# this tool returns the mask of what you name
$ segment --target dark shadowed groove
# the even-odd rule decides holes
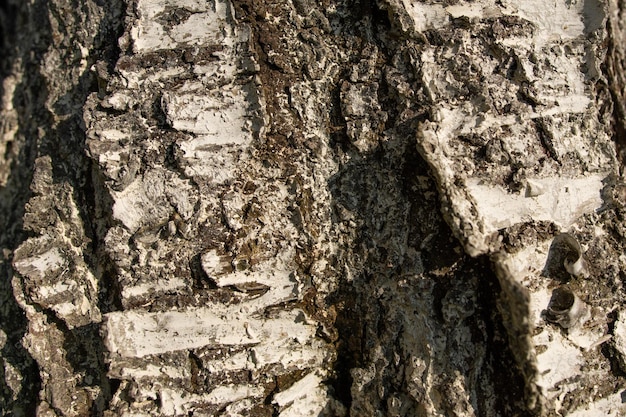
[[[3,16],[2,23],[3,42],[1,46],[2,66],[2,80],[15,71],[22,72],[21,82],[16,86],[12,105],[16,109],[18,129],[14,141],[3,156],[10,165],[7,181],[0,189],[0,226],[3,232],[0,236],[0,247],[3,253],[0,263],[0,313],[0,327],[7,337],[0,356],[18,371],[22,379],[17,397],[12,399],[10,388],[4,386],[5,380],[3,374],[0,396],[0,415],[34,415],[41,383],[37,364],[22,344],[22,339],[27,331],[28,323],[23,311],[16,302],[12,280],[19,288],[21,284],[11,268],[12,253],[30,234],[22,228],[26,204],[31,195],[29,188],[32,177],[37,144],[37,128],[50,120],[44,106],[47,89],[38,66],[46,47],[47,22],[41,16],[44,2],[35,2],[29,6],[26,2],[16,2],[8,0],[1,3]],[[21,61],[20,68],[13,66]],[[32,28],[41,29],[36,32]]]
[[[53,110],[68,116],[54,128],[53,116],[47,109],[48,92],[46,76],[42,72],[43,58],[52,42],[48,11],[55,6],[46,1],[37,1],[29,7],[22,1],[19,7],[8,2],[2,2],[3,22],[11,21],[11,25],[3,26],[3,76],[10,72],[9,64],[21,59],[23,77],[16,89],[13,105],[18,115],[18,130],[12,150],[19,153],[14,157],[8,182],[0,191],[1,218],[4,232],[0,241],[10,253],[33,233],[24,230],[22,219],[31,194],[28,190],[32,179],[35,157],[50,155],[53,163],[53,181],[57,184],[69,183],[89,242],[83,251],[84,260],[94,275],[99,278],[102,295],[99,307],[103,313],[116,308],[110,284],[105,281],[111,276],[100,244],[104,236],[98,233],[104,229],[95,223],[106,222],[106,213],[111,207],[99,208],[105,215],[96,215],[96,199],[103,200],[98,194],[103,192],[92,177],[92,163],[85,153],[85,136],[82,108],[89,94],[98,90],[97,81],[90,67],[98,61],[104,61],[112,68],[119,53],[117,41],[123,28],[123,1],[99,2],[104,14],[90,52],[88,65],[77,81],[53,106]],[[3,330],[9,336],[1,356],[22,372],[23,380],[19,397],[12,403],[4,398],[2,403],[7,413],[34,415],[41,387],[37,366],[20,342],[27,331],[27,320],[14,298],[11,283],[13,276],[10,266],[11,258],[7,256],[1,266],[3,278],[0,284],[3,312],[11,317],[0,320]],[[104,360],[104,352],[97,324],[71,330],[61,326],[66,336],[65,347],[68,351],[67,359],[75,370],[81,370],[93,379],[94,386],[100,386],[103,397],[96,401],[102,404],[109,400],[110,392]],[[77,15],[84,12],[78,1],[75,5]],[[68,41],[76,34],[67,32]],[[71,55],[66,65],[71,68]],[[68,26],[70,31],[77,26]],[[14,32],[21,35],[13,37]]]
[[[102,183],[94,162],[86,155],[86,134],[82,111],[89,95],[93,93],[101,93],[98,79],[91,66],[104,62],[107,69],[113,68],[120,54],[117,40],[123,33],[124,2],[120,0],[102,2],[96,2],[104,14],[99,24],[86,68],[72,88],[64,95],[70,103],[72,116],[60,124],[48,137],[50,141],[42,145],[42,151],[51,156],[53,161],[53,178],[56,183],[71,183],[72,194],[80,213],[87,244],[83,249],[83,260],[98,281],[99,297],[98,307],[103,314],[120,308],[119,286],[104,247],[104,238],[110,224],[110,218],[112,211],[112,203]],[[101,396],[94,404],[91,412],[95,413],[102,407],[106,407],[116,389],[107,376],[107,366],[105,362],[105,349],[101,338],[99,324],[94,324],[71,330],[63,327],[57,322],[58,327],[63,329],[66,336],[65,348],[68,353],[67,358],[75,372],[81,371],[92,378],[93,384],[101,388]],[[69,154],[74,164],[63,164]],[[64,149],[60,152],[59,141],[64,141]],[[60,113],[64,110],[55,105]]]

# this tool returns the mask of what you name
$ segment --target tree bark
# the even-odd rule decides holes
[[[615,0],[544,1],[286,0],[84,0],[6,0],[0,4],[2,61],[0,167],[1,272],[0,289],[0,412],[4,415],[79,416],[504,416],[623,415],[626,387],[625,236],[626,192],[621,171],[625,140],[623,5]]]

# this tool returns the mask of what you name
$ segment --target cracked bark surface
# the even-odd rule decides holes
[[[0,411],[4,415],[81,416],[307,416],[503,416],[622,415],[626,368],[625,269],[623,157],[623,6],[615,1],[491,2],[247,0],[7,1],[0,4],[3,63],[0,176],[1,237]]]

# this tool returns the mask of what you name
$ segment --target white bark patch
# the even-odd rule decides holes
[[[18,273],[23,276],[30,301],[44,308],[48,308],[54,311],[58,317],[64,320],[70,329],[92,323],[101,321],[101,314],[96,304],[91,301],[93,296],[97,291],[97,283],[95,278],[74,252],[75,248],[64,247],[65,251],[58,247],[50,247],[54,242],[45,237],[31,240],[31,244],[37,242],[41,248],[42,253],[36,253],[37,248],[29,257],[21,258],[18,254],[13,266]]]
[[[571,40],[575,39],[582,36],[585,29],[582,19],[584,6],[585,1],[555,1],[533,0],[525,0],[523,1],[507,1],[503,2],[506,8],[505,14],[521,17],[533,23],[538,29],[533,40],[538,49],[548,43]]]
[[[499,186],[487,184],[483,181],[478,179],[470,179],[466,184],[469,196],[473,201],[472,207],[477,210],[479,219],[481,220],[482,232],[486,235],[525,221],[552,221],[563,229],[567,229],[582,215],[600,208],[603,202],[600,195],[600,191],[603,187],[604,174],[597,174],[576,178],[554,177],[531,179],[531,190],[518,193],[512,193]],[[530,196],[537,193],[537,189],[543,190],[537,196]]]
[[[162,102],[169,124],[175,129],[192,133],[198,136],[193,140],[184,144],[183,148],[188,156],[208,145],[243,144],[250,142],[252,138],[252,121],[247,111],[249,104],[247,94],[240,86],[231,86],[221,90],[218,95],[213,96],[214,92],[204,90],[171,92],[164,93]]]
[[[558,1],[548,2],[540,0],[510,1],[501,1],[499,5],[486,1],[476,2],[446,6],[438,4],[426,4],[410,0],[402,0],[407,11],[413,20],[415,31],[422,32],[429,29],[440,29],[450,25],[452,18],[466,17],[471,18],[490,18],[502,16],[517,16],[532,22],[536,25],[537,31],[533,41],[537,47],[542,47],[545,43],[574,39],[580,36],[585,29],[582,19],[584,2],[580,1]]]
[[[161,406],[161,413],[166,416],[186,415],[198,405],[207,404],[224,404],[252,397],[260,397],[263,393],[262,388],[258,386],[246,385],[228,385],[226,386],[219,386],[214,389],[208,394],[185,394],[180,391],[164,388],[160,390]]]
[[[445,8],[441,5],[436,4],[432,5],[428,5],[408,0],[403,0],[404,6],[414,22],[414,29],[418,32],[424,32],[424,30],[442,28],[448,24],[449,16]]]
[[[311,372],[287,389],[275,395],[273,400],[280,408],[280,417],[292,417],[317,416],[321,415],[328,402],[328,396],[325,388],[322,382],[322,374],[319,372]]]
[[[143,52],[176,48],[182,44],[189,45],[197,45],[210,41],[214,43],[228,42],[233,35],[229,17],[232,13],[230,2],[225,2],[217,0],[207,2],[190,0],[140,0],[137,6],[140,18],[131,32],[135,52]],[[159,21],[158,17],[163,15],[173,7],[188,12],[189,16],[185,19],[172,25],[167,25]]]
[[[249,50],[250,33],[247,26],[237,24],[230,1],[213,0],[208,2],[159,0],[140,0],[137,6],[139,16],[130,31],[135,52],[141,54],[153,53],[157,51],[195,46],[199,48],[215,48],[211,60],[194,64],[192,70],[195,79],[164,90],[161,103],[167,122],[172,128],[190,134],[186,140],[180,140],[179,145],[183,152],[185,174],[189,176],[201,176],[223,181],[230,179],[233,165],[226,155],[216,155],[215,146],[232,145],[247,145],[262,133],[265,122],[263,99],[254,73],[259,69]],[[139,89],[144,84],[161,83],[184,73],[185,68],[171,68],[121,72],[129,89]],[[117,103],[111,96],[106,103],[113,105]]]
[[[132,286],[127,286],[122,289],[122,297],[125,299],[135,298],[143,296],[152,292],[156,292],[163,293],[176,291],[178,289],[183,289],[188,286],[188,282],[179,278],[173,277],[166,281],[144,283]]]
[[[34,280],[43,280],[47,277],[58,275],[62,270],[68,266],[68,260],[61,252],[59,248],[52,248],[44,252],[15,262],[14,266],[19,273]]]
[[[159,377],[165,376],[170,379],[188,379],[190,375],[189,374],[188,369],[177,366],[158,366],[148,363],[141,367],[132,367],[128,366],[121,368],[119,370],[112,370],[111,375],[123,379],[133,379],[137,380],[144,379],[155,379]]]
[[[191,188],[188,182],[179,178],[162,168],[148,170],[142,177],[138,178],[122,191],[118,192],[112,191],[115,201],[113,208],[113,217],[122,222],[127,229],[134,232],[141,227],[165,224],[170,215],[174,212],[174,208],[181,199],[188,203],[195,200],[191,195]]]
[[[240,312],[233,309],[229,311],[216,306],[179,312],[175,311],[152,313],[137,311],[118,312],[107,314],[105,326],[105,343],[109,351],[116,353],[123,357],[141,357],[180,350],[192,349],[210,345],[221,346],[258,344],[263,340],[273,340],[279,345],[289,340],[297,340],[299,344],[304,344],[315,335],[316,327],[306,324],[302,311],[295,310],[282,313],[272,320],[266,320],[249,316],[242,305]]]

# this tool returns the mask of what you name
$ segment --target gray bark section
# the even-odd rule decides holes
[[[470,223],[454,205],[457,183],[448,183],[423,132],[438,130],[440,105],[469,99],[478,113],[516,114],[546,105],[520,74],[526,63],[515,48],[501,48],[498,39],[534,32],[528,20],[495,15],[484,19],[455,18],[444,28],[416,28],[403,2],[247,2],[173,3],[155,17],[139,3],[47,1],[2,3],[2,142],[0,205],[2,236],[0,411],[8,415],[294,415],[307,411],[329,415],[550,415],[570,413],[624,391],[619,322],[623,301],[624,190],[619,178],[609,178],[602,211],[577,220],[573,233],[584,246],[590,271],[585,279],[550,271],[551,289],[565,281],[594,313],[594,327],[614,339],[581,353],[585,360],[579,376],[557,383],[558,399],[538,388],[536,357],[546,347],[534,346],[531,336],[543,329],[569,336],[559,319],[528,327],[530,291],[510,280],[503,258],[550,240],[561,231],[552,221],[527,221],[498,231],[477,257]],[[543,154],[558,177],[597,168],[592,163],[611,160],[614,151],[604,138],[612,134],[620,152],[623,140],[621,7],[611,2],[606,33],[588,4],[588,37],[566,47],[588,51],[586,93],[594,99],[579,132],[582,139],[596,135],[604,154],[591,162],[562,156],[554,132],[563,126],[547,116],[529,124],[528,138],[538,143],[528,158]],[[507,132],[489,131],[483,136],[453,134],[457,162],[464,172],[482,165],[512,191],[522,186],[524,177],[507,148]],[[176,27],[213,14],[221,17],[219,30],[206,29],[207,38],[177,37]],[[478,78],[471,51],[458,47],[468,38],[495,62],[493,79]],[[424,83],[429,50],[442,69],[433,83],[449,82],[443,93]],[[514,87],[506,102],[473,102],[506,84]],[[605,74],[592,75],[593,59],[600,59],[605,33],[609,47]],[[148,36],[157,23],[169,36],[152,45]],[[244,114],[221,123],[214,114]],[[144,334],[135,329],[149,322],[157,324]],[[570,50],[563,59],[572,63],[579,57]],[[551,72],[549,61],[532,64]],[[212,329],[198,335],[194,323]]]

